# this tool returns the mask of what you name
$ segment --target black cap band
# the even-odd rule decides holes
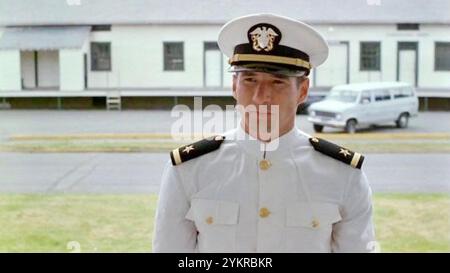
[[[251,44],[246,43],[244,44],[240,44],[236,46],[234,50],[234,54],[250,54],[267,55],[271,55],[284,57],[295,58],[303,60],[307,62],[309,62],[309,56],[305,53],[299,50],[286,46],[281,45],[277,45],[275,48],[268,52],[262,50],[258,52],[254,50]]]

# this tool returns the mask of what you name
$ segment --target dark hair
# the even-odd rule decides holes
[[[300,87],[301,83],[309,77],[305,75],[301,76],[296,78],[297,86],[298,87]]]

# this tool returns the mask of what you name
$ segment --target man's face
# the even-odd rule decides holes
[[[263,120],[267,123],[269,132],[281,135],[287,132],[294,126],[297,108],[300,103],[304,102],[307,96],[309,81],[307,78],[301,80],[297,79],[299,78],[261,72],[238,72],[233,78],[233,97],[237,100],[237,104],[246,109],[245,113],[244,124],[246,129],[254,127],[254,124],[249,124],[253,121],[249,116],[255,108],[257,113],[253,113],[257,118],[256,122],[259,127]],[[271,111],[272,106],[278,106],[278,113]],[[275,129],[279,132],[270,132]],[[276,128],[274,122],[278,122]]]

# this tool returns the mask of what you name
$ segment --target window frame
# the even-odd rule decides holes
[[[359,67],[360,71],[377,71],[381,72],[381,42],[379,41],[361,41],[360,44],[359,61],[360,63]],[[363,47],[367,45],[376,45],[378,50],[377,49],[377,54],[374,56],[369,56],[363,55]],[[374,68],[368,67],[365,65],[366,58],[370,58],[368,57],[372,57],[376,58],[375,62],[375,66]],[[364,53],[367,54],[369,53]]]
[[[111,31],[111,25],[92,25],[91,27],[91,31],[95,32],[102,31]]]
[[[450,53],[449,54],[449,58],[447,67],[438,67],[438,57],[437,53],[438,49],[438,45],[444,45],[448,47],[447,51],[448,50],[450,52],[450,42],[442,41],[436,41],[434,44],[434,71],[440,71],[445,72],[450,71]]]
[[[112,57],[111,42],[91,42],[90,45],[90,65],[91,71],[111,71],[112,69]],[[98,57],[94,55],[93,50],[94,46],[99,45],[100,45],[107,46],[109,51],[108,54],[109,54],[108,59],[109,57],[109,63],[107,68],[99,68],[98,65],[98,61],[95,61],[94,63],[94,58],[98,58]],[[94,64],[96,64],[95,68],[94,65]]]
[[[416,31],[420,30],[420,24],[418,23],[398,23],[397,26],[397,30],[400,31]]]
[[[373,98],[374,98],[374,102],[378,102],[389,101],[393,99],[392,95],[390,91],[391,90],[385,89],[377,89],[373,91],[375,92],[374,93]],[[380,98],[382,99],[377,99],[377,95]]]
[[[181,72],[185,71],[185,65],[184,42],[182,41],[164,41],[163,44],[163,71],[166,72]],[[166,47],[170,45],[180,45],[181,47],[181,56],[173,56],[167,55]],[[167,58],[176,58],[174,57],[178,57],[178,59],[181,59],[181,67],[179,68],[174,68],[170,66],[169,61]],[[174,66],[174,64],[171,65]]]

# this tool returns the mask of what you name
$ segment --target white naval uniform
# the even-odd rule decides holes
[[[259,163],[263,159],[264,153],[261,149],[262,143],[250,137],[239,127],[225,134],[225,140],[219,149],[175,166],[168,163],[163,175],[155,224],[153,243],[153,252],[369,252],[374,238],[372,216],[371,191],[365,175],[362,171],[314,150],[305,134],[295,128],[278,139],[278,149],[266,152],[265,157],[272,165],[266,170],[261,169]]]

